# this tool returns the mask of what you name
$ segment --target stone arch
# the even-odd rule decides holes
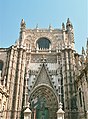
[[[40,37],[36,42],[36,47],[37,45],[39,49],[49,49],[51,44],[51,42],[48,38],[44,37]]]
[[[45,110],[44,109],[43,113],[44,111],[48,113],[45,114],[49,115],[43,119],[45,119],[45,118],[48,119],[56,119],[56,115],[57,117],[56,113],[58,109],[58,100],[57,96],[54,91],[51,87],[45,84],[41,84],[37,86],[32,90],[32,92],[30,94],[30,100],[32,113],[34,109],[39,110],[41,113],[42,111],[41,104],[44,104]],[[38,117],[38,113],[37,112],[37,117]],[[38,119],[39,119],[39,118],[35,118]],[[46,109],[47,111],[45,111]],[[46,101],[43,101],[44,100]],[[41,116],[40,118],[41,119]]]

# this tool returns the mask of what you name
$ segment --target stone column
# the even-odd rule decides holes
[[[8,72],[7,81],[7,90],[9,90],[10,82],[11,74],[12,62],[14,51],[13,45],[10,52],[9,50],[9,54],[7,55],[10,55],[9,60],[8,58],[9,62]]]
[[[25,70],[25,64],[26,56],[26,52],[24,50],[22,54],[23,54],[23,55],[21,63],[21,74],[19,84],[19,90],[18,103],[17,109],[18,113],[17,115],[18,119],[20,119],[20,115],[21,111],[22,103],[23,89],[24,85],[24,78],[25,72],[24,74]]]
[[[51,45],[50,43],[49,49],[49,53],[51,53]]]
[[[36,119],[36,108],[34,111],[34,119]]]
[[[23,49],[19,48],[21,49],[18,49],[18,54],[17,65],[16,74],[15,79],[16,77],[14,84],[15,86],[13,92],[14,90],[13,95],[13,100],[14,98],[13,102],[12,109],[13,110],[15,111],[12,111],[11,115],[11,119],[12,118],[16,119],[18,111],[18,107],[19,95],[19,88],[21,84],[20,85],[20,80],[23,80],[21,79],[22,69],[22,61]]]
[[[29,74],[29,63],[27,64],[26,62],[26,71],[25,84],[25,94],[24,92],[25,97],[23,98],[25,98],[24,105],[26,107],[28,100],[28,86]],[[28,62],[28,61],[27,60],[27,62]]]
[[[36,52],[37,54],[39,50],[38,46],[38,42],[36,48]]]
[[[62,109],[62,103],[60,101],[59,106],[59,110],[57,112],[57,119],[64,119],[64,113],[65,113]]]
[[[86,112],[87,114],[87,119],[88,119],[88,111]]]
[[[14,97],[14,92],[15,82],[16,70],[17,60],[18,52],[16,48],[12,47],[11,51],[11,55],[10,52],[10,50],[8,56],[10,55],[10,57],[8,57],[9,63],[8,76],[5,78],[7,78],[7,82],[6,86],[7,84],[7,89],[9,92],[9,94],[7,106],[8,110],[6,119],[9,119],[11,115],[12,111],[13,113],[12,109],[13,103],[12,105]]]

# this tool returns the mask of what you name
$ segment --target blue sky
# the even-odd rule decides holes
[[[0,0],[0,47],[8,47],[15,43],[16,40],[18,39],[20,30],[20,23],[22,18],[24,18],[26,25],[27,28],[35,28],[37,23],[39,26],[39,28],[48,28],[49,24],[52,24],[53,28],[61,28],[61,26],[62,22],[66,23],[67,18],[71,18],[70,19],[74,27],[75,35],[75,47],[78,52],[81,52],[81,47],[84,46],[85,48],[86,44],[86,40],[88,36],[88,14],[88,0]]]

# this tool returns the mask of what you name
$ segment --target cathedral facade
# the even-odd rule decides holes
[[[88,40],[87,43],[86,53],[83,47],[82,50],[82,55],[78,54],[75,49],[74,46],[75,45],[74,40],[74,31],[73,26],[68,17],[67,21],[66,26],[62,22],[62,28],[60,29],[53,29],[51,25],[50,25],[48,29],[39,29],[37,25],[35,29],[27,29],[26,26],[25,22],[22,18],[21,24],[20,33],[19,39],[18,39],[15,44],[8,48],[0,48],[0,117],[3,119],[24,119],[24,112],[29,102],[30,104],[30,108],[32,112],[32,119],[56,119],[57,117],[56,111],[57,113],[59,106],[60,101],[63,105],[63,109],[65,112],[65,119],[87,119],[88,109]]]

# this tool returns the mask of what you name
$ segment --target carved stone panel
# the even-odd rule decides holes
[[[41,63],[42,61],[43,55],[41,54],[32,54],[31,59],[31,63]],[[57,58],[56,55],[46,55],[44,56],[45,58],[47,63],[56,63],[57,62]]]

